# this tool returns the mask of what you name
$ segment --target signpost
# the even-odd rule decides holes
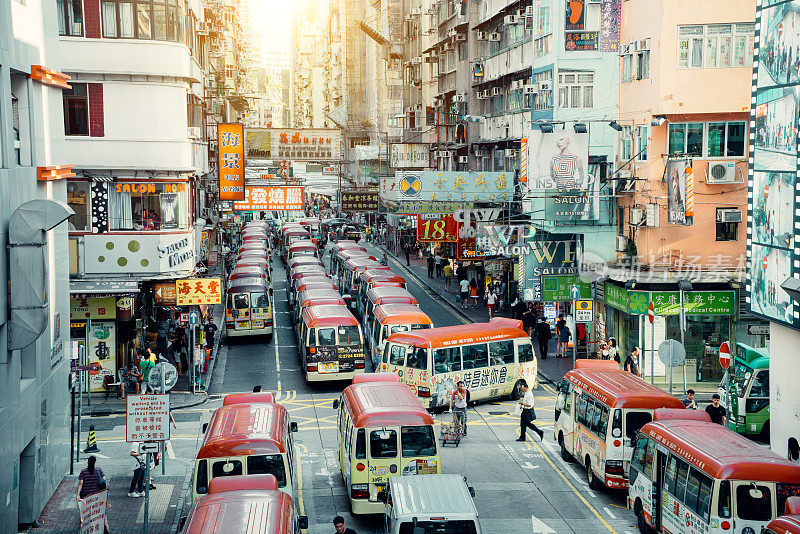
[[[760,335],[764,335],[769,336],[770,330],[769,325],[755,324],[751,324],[747,326],[748,334],[753,336]]]
[[[676,340],[668,339],[661,343],[658,349],[658,356],[661,361],[669,370],[670,375],[669,384],[669,391],[672,395],[673,387],[673,368],[682,365],[685,361],[686,354],[684,346]]]
[[[730,367],[731,359],[731,352],[729,342],[725,341],[720,345],[719,354],[719,361],[722,368],[726,370]]]
[[[576,312],[577,308],[577,301],[580,297],[580,286],[577,284],[572,284],[570,287],[570,297],[572,301],[572,309],[575,316],[575,326],[577,325],[577,316]],[[577,327],[574,327],[576,331],[573,335],[573,368],[575,368],[577,356],[576,354],[577,348]]]
[[[576,304],[575,313],[576,323],[591,323],[593,320],[593,300],[578,300]]]

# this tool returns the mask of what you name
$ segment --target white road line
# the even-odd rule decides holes
[[[532,533],[539,534],[555,534],[556,531],[551,528],[544,522],[533,515],[531,517]]]
[[[174,447],[170,444],[166,446],[167,457],[168,456],[170,460],[175,460],[176,458],[174,452]]]
[[[611,519],[616,519],[616,516],[612,513],[608,507],[603,507],[603,509]]]
[[[533,465],[529,462],[527,461],[523,463],[522,462],[521,466],[526,469],[537,469],[541,466],[537,465]]]
[[[561,457],[560,452],[557,453],[551,444],[547,441],[543,441],[542,445],[548,449],[552,457],[556,459],[560,464],[563,471],[568,473],[573,478],[580,483],[584,490],[593,497],[596,497],[596,494],[586,486],[587,483],[585,479],[578,476],[574,471]]]
[[[273,329],[273,340],[276,366],[277,388],[278,392],[282,390],[280,375],[280,369],[279,352],[278,333],[277,329]],[[272,307],[273,311],[273,324],[277,323],[275,315],[275,302],[273,297]]]

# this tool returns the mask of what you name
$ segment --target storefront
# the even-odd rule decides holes
[[[719,382],[724,373],[718,362],[719,345],[725,341],[735,342],[734,336],[737,298],[736,291],[728,288],[700,287],[683,293],[683,305],[685,316],[685,327],[682,332],[680,322],[681,292],[675,289],[675,285],[663,284],[656,286],[628,289],[611,281],[605,281],[602,290],[603,302],[596,302],[597,307],[603,307],[604,329],[604,340],[615,337],[622,356],[630,353],[635,346],[643,347],[641,369],[648,377],[652,373],[656,380],[669,380],[666,369],[657,357],[658,346],[666,339],[682,340],[686,353],[686,382]],[[652,326],[647,319],[648,307],[652,301],[655,314]],[[683,367],[675,371],[674,379],[683,379]]]

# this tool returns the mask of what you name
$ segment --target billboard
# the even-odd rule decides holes
[[[791,172],[796,169],[798,114],[798,87],[782,87],[760,91],[756,98],[755,119],[755,136],[754,143],[755,147],[754,164],[756,171],[786,171]]]
[[[521,255],[521,268],[524,275],[524,280],[520,281],[520,286],[526,290],[525,295],[532,295],[532,300],[539,301],[543,299],[543,277],[559,275],[578,275],[577,252],[579,244],[579,237],[575,234],[550,234],[540,233],[535,240],[528,240],[525,244],[525,249]]]
[[[430,166],[430,144],[426,143],[394,143],[390,145],[390,166],[393,168],[425,168]]]
[[[379,209],[379,197],[377,191],[341,191],[341,210],[347,212],[377,212]]]
[[[667,202],[668,222],[675,224],[687,224],[687,200],[686,177],[687,171],[692,168],[688,159],[668,160],[666,167],[667,193]]]
[[[427,215],[417,215],[417,234],[416,238],[417,242],[456,242],[458,239],[458,224],[450,214],[439,215],[437,214],[431,214]]]
[[[337,129],[270,129],[272,159],[282,159],[296,161],[329,161],[342,159],[342,140],[341,131]]]
[[[304,187],[300,186],[247,186],[245,189],[245,197],[243,201],[239,202],[234,202],[232,209],[235,211],[302,211],[304,207]]]
[[[217,124],[219,191],[219,200],[244,200],[244,192],[245,162],[244,153],[244,138],[243,125],[239,123],[233,124],[223,124]]]
[[[543,134],[540,130],[532,131],[527,141],[528,146],[527,165],[527,185],[529,190],[535,197],[545,197],[545,213],[548,220],[559,221],[584,221],[597,219],[599,212],[599,187],[597,178],[589,173],[588,161],[589,145],[589,133],[575,133],[571,128]]]
[[[423,201],[471,202],[479,201],[488,202],[507,202],[513,199],[514,183],[514,174],[510,172],[453,171],[398,171],[395,175],[396,200]]]
[[[800,2],[792,1],[779,3],[775,1],[768,2],[764,0],[762,4],[760,28],[758,60],[758,88],[763,89],[780,85],[791,85],[800,83],[800,64],[796,60],[796,52],[800,43],[800,32],[797,27],[800,23]]]
[[[246,160],[267,160],[271,159],[271,133],[270,129],[264,128],[247,128],[245,131],[245,138]]]
[[[602,0],[600,8],[600,23],[599,50],[602,52],[618,52],[620,42],[621,20],[621,0]]]

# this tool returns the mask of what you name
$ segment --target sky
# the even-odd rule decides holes
[[[261,50],[280,49],[288,52],[290,44],[291,12],[292,0],[249,0],[251,16],[251,26],[256,39],[260,41]]]

